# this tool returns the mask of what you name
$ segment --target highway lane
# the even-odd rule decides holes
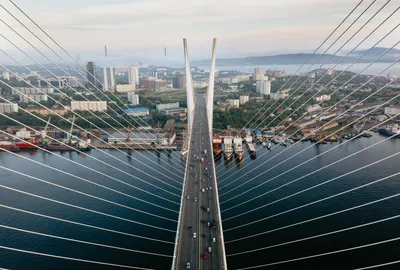
[[[196,104],[189,151],[187,156],[188,162],[188,166],[183,193],[185,197],[183,201],[179,232],[176,263],[175,269],[187,269],[187,263],[190,263],[190,269],[201,269],[205,270],[214,269],[221,269],[222,261],[219,256],[221,248],[217,246],[220,244],[217,230],[208,225],[208,223],[217,220],[216,191],[212,153],[212,144],[208,129],[207,114],[204,95],[200,94],[196,98]],[[201,206],[205,206],[206,210],[201,209]],[[211,246],[211,253],[207,250]],[[213,244],[213,238],[217,240]],[[202,162],[202,157],[204,160],[204,165]],[[202,257],[206,254],[206,258]],[[202,192],[203,187],[205,192]],[[209,213],[206,209],[209,208]]]

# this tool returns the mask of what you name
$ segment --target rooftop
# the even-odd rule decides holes
[[[123,113],[130,113],[141,112],[145,112],[149,111],[149,109],[144,107],[137,107],[135,108],[131,108],[123,109]]]
[[[134,139],[148,139],[153,140],[157,139],[157,134],[153,133],[134,132],[131,132],[129,136],[129,138]],[[113,132],[109,137],[109,138],[124,139],[128,137],[128,133],[126,132]]]

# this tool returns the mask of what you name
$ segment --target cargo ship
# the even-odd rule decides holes
[[[222,150],[221,146],[222,142],[222,140],[218,135],[214,138],[213,139],[213,152],[215,157],[216,155],[216,157],[221,155],[222,154]]]
[[[50,151],[81,151],[83,152],[91,150],[90,145],[87,143],[80,142],[78,143],[70,143],[66,142],[63,144],[64,143],[54,142],[42,142],[44,143],[40,146],[43,148]]]
[[[224,140],[224,153],[225,157],[227,160],[231,160],[233,154],[232,143],[232,137],[225,137]]]
[[[7,141],[0,141],[0,151],[5,150],[7,150],[13,152],[19,152],[19,150],[20,150],[18,146],[17,147],[14,143]]]
[[[242,139],[239,137],[235,137],[234,140],[234,154],[236,159],[240,161],[243,159],[243,154]]]
[[[396,138],[400,138],[400,129],[398,124],[393,124],[395,125],[387,126],[386,128],[380,129],[378,131],[379,134],[386,136],[394,136]]]
[[[30,141],[22,141],[24,140],[16,141],[15,144],[18,148],[19,147],[20,150],[36,150],[39,143],[32,138],[28,140]]]

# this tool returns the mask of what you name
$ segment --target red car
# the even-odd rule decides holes
[[[204,158],[202,156],[201,161],[201,163],[204,164]]]
[[[203,255],[203,259],[207,259],[208,257],[208,256],[205,252]]]

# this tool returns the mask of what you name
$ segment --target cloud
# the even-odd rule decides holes
[[[208,58],[210,51],[210,42],[213,37],[217,37],[219,55],[223,57],[234,57],[252,54],[267,54],[272,52],[297,51],[313,51],[360,0],[281,0],[277,1],[257,0],[248,1],[238,0],[205,0],[201,1],[181,0],[139,0],[133,1],[117,0],[111,1],[95,0],[76,0],[62,1],[56,5],[50,0],[35,1],[19,0],[18,4],[36,21],[56,39],[68,49],[81,54],[102,54],[104,43],[109,47],[110,56],[114,52],[120,54],[125,52],[128,57],[143,56],[152,59],[162,56],[164,46],[168,47],[169,57],[182,58],[182,37],[188,37],[192,59]],[[363,21],[387,1],[379,0],[356,26],[360,26]],[[394,10],[395,4],[390,3],[382,12],[376,22]],[[363,2],[350,19],[354,19],[372,0]],[[12,6],[6,5],[14,12]],[[7,20],[12,21],[8,16]]]

